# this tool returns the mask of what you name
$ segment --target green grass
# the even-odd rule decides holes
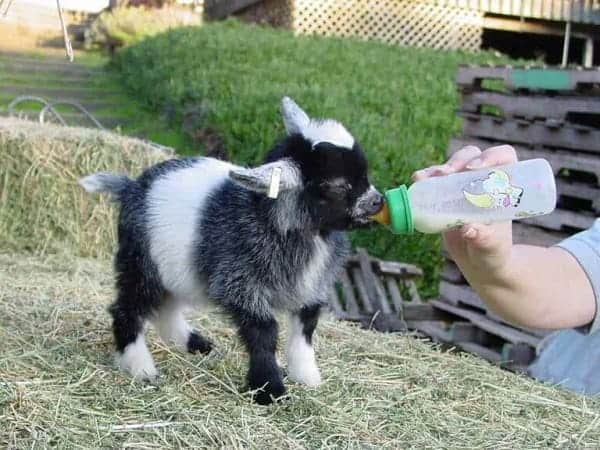
[[[286,381],[290,395],[282,403],[267,407],[252,404],[243,389],[247,356],[233,329],[222,315],[212,311],[194,317],[192,322],[216,343],[216,351],[208,357],[185,355],[162,343],[151,328],[146,337],[161,375],[158,385],[138,384],[112,367],[113,342],[107,306],[113,299],[113,277],[110,260],[87,260],[67,254],[43,258],[0,252],[0,440],[1,448],[111,449],[116,448],[254,448],[258,449],[345,448],[355,449],[454,448],[597,448],[600,441],[600,400],[585,398],[502,370],[474,356],[441,352],[437,347],[409,335],[389,334],[360,330],[354,326],[325,319],[318,326],[315,347],[324,383],[318,388],[309,388]]]
[[[454,114],[458,101],[453,80],[458,63],[485,63],[504,62],[489,53],[473,54],[415,49],[342,39],[311,37],[294,37],[291,33],[229,22],[179,29],[146,40],[119,52],[113,62],[130,91],[157,111],[167,105],[175,105],[179,113],[187,104],[201,104],[209,111],[203,126],[215,128],[223,137],[231,159],[237,163],[257,164],[283,132],[278,110],[281,96],[292,96],[311,116],[336,118],[346,125],[366,150],[370,163],[372,181],[382,190],[408,182],[413,170],[442,161],[449,137],[459,132],[459,123]],[[385,229],[354,234],[353,241],[378,256],[415,263],[424,268],[426,273],[425,294],[434,294],[441,259],[438,236],[394,237]]]

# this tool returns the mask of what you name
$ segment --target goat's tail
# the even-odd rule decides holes
[[[94,193],[109,193],[114,199],[119,201],[127,189],[133,186],[136,182],[125,175],[105,172],[99,172],[79,179],[79,183],[87,192]]]

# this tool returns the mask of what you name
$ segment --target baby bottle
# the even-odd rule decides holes
[[[551,167],[545,159],[532,159],[504,166],[451,174],[446,176],[434,177],[416,182],[408,188],[404,185],[385,193],[386,203],[383,209],[371,219],[389,226],[394,234],[410,234],[416,230],[425,233],[434,233],[469,223],[491,223],[532,217],[551,213],[556,205],[556,189],[554,175]]]

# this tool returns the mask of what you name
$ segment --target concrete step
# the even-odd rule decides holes
[[[79,101],[77,102],[80,104],[90,112],[94,114],[98,114],[99,112],[103,112],[105,114],[110,114],[111,111],[117,110],[122,107],[122,105],[113,101],[101,99],[89,99],[91,100]],[[8,104],[17,96],[10,98],[10,100],[0,99],[0,112],[6,111]],[[67,108],[71,111],[75,112],[78,111],[74,108],[69,108],[68,104],[67,106],[60,105],[59,107],[63,109]],[[52,99],[46,98],[47,101],[57,100],[59,99]]]
[[[67,74],[57,74],[54,72],[47,72],[33,73],[29,71],[6,71],[0,66],[0,86],[5,85],[16,85],[20,86],[26,84],[44,85],[49,88],[49,85],[64,85],[64,87],[96,87],[95,84],[106,83],[106,79],[103,77],[100,79],[101,83],[99,83],[95,76],[83,76]],[[101,89],[103,87],[97,86]]]
[[[62,113],[60,114],[68,126],[81,126],[95,128],[95,124],[83,114],[71,113]],[[126,118],[114,117],[94,117],[106,128],[109,129],[126,126],[129,122]],[[18,113],[13,115],[14,116],[37,122],[39,121],[39,112],[27,111],[19,111]],[[61,124],[51,113],[45,114],[45,123],[52,123]],[[0,112],[0,117],[7,117],[9,113],[5,112]]]
[[[105,99],[116,96],[122,95],[122,92],[104,90],[91,88],[52,88],[29,86],[5,86],[0,86],[0,93],[5,96],[9,95],[15,97],[22,95],[40,96],[48,100],[73,100],[81,103],[87,100],[100,98]]]
[[[84,65],[70,62],[62,58],[47,58],[43,59],[20,57],[15,56],[5,53],[0,53],[0,69],[7,70],[13,69],[16,70],[29,70],[37,72],[49,72],[72,73],[75,75],[94,75],[104,73],[103,69],[95,68],[91,68]]]

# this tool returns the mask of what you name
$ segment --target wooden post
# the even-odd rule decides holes
[[[594,42],[593,38],[591,37],[586,37],[583,58],[583,66],[587,68],[592,67],[593,65]]]
[[[565,30],[563,48],[562,63],[562,67],[566,67],[568,63],[568,58],[570,41],[571,29],[571,23],[569,19],[566,23]]]

